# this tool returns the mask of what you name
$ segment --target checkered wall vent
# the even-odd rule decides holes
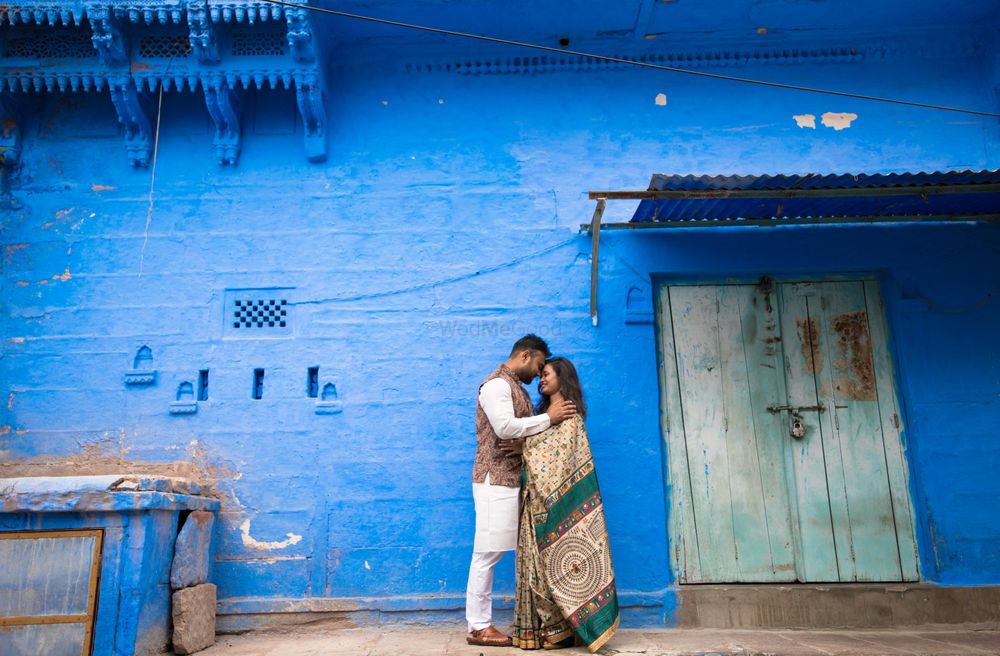
[[[224,332],[228,337],[279,337],[291,334],[292,324],[293,289],[285,288],[272,288],[268,289],[235,289],[225,290]]]
[[[252,329],[283,328],[287,327],[287,299],[281,298],[255,299],[249,298],[234,300],[233,316],[233,329]]]

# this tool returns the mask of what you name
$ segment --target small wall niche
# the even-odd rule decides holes
[[[319,394],[319,366],[307,368],[307,396],[310,398],[317,398]]]
[[[254,369],[252,383],[251,398],[255,400],[260,400],[263,398],[264,388],[264,382],[265,370],[261,368]]]
[[[153,359],[152,350],[146,345],[142,345],[137,351],[133,359],[132,368],[124,373],[124,383],[128,386],[134,386],[151,385],[155,383],[157,373],[153,366]]]
[[[648,290],[640,287],[633,287],[629,289],[626,299],[625,324],[653,324],[654,316],[651,298]]]
[[[195,399],[193,384],[189,381],[183,381],[178,386],[175,397],[175,401],[170,404],[169,413],[173,415],[189,414],[193,414],[197,412],[197,402]]]
[[[208,401],[209,377],[209,369],[204,369],[199,371],[197,401]]]
[[[337,389],[335,383],[328,382],[323,385],[319,398],[316,402],[315,410],[316,414],[338,414],[342,412],[342,407],[338,395]]]

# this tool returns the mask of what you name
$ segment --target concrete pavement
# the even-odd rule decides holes
[[[896,656],[972,656],[1000,654],[1000,631],[942,629],[926,628],[863,630],[731,630],[703,629],[663,630],[622,629],[599,653],[608,656],[755,655],[766,656]],[[462,625],[445,625],[435,628],[405,626],[335,629],[302,627],[237,635],[219,635],[215,645],[198,654],[204,656],[478,656],[522,656],[525,652],[512,648],[484,648],[467,645]],[[588,654],[585,648],[570,648],[559,652],[566,656]]]

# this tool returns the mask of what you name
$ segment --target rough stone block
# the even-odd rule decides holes
[[[201,584],[207,581],[209,571],[211,538],[214,521],[214,514],[206,511],[193,511],[189,515],[176,539],[170,577],[171,587],[177,590]]]
[[[173,647],[176,654],[190,654],[206,648],[215,643],[216,587],[212,584],[202,584],[191,588],[175,591],[172,597]]]

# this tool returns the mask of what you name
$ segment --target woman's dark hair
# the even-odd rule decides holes
[[[587,413],[581,386],[575,367],[568,359],[561,357],[555,357],[547,360],[545,364],[552,367],[559,381],[559,391],[565,399],[574,403],[580,416],[585,419]],[[550,404],[550,397],[542,394],[541,399],[536,408],[536,413],[540,414],[546,411]],[[541,382],[538,389],[541,395]]]

